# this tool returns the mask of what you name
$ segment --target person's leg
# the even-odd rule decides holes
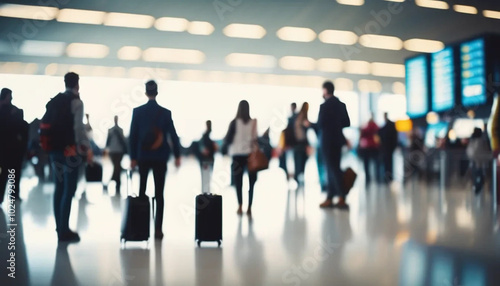
[[[307,159],[306,147],[304,146],[297,146],[295,150],[294,149],[295,167],[295,179],[298,183],[299,181],[300,175],[304,174],[305,170],[305,167]]]
[[[159,161],[154,163],[152,167],[155,187],[156,214],[155,215],[155,237],[159,238],[163,238],[162,227],[164,208],[164,193],[165,181],[167,169],[167,161]]]
[[[287,180],[289,175],[289,173],[288,175],[287,162],[287,151],[283,151],[279,158],[279,167],[283,169],[286,175]]]
[[[69,225],[69,220],[73,198],[76,192],[79,173],[80,166],[82,165],[82,157],[65,157],[64,168],[64,190],[61,198],[60,217],[60,226],[62,234],[70,232]]]
[[[248,172],[249,178],[249,186],[250,184],[249,192],[249,198],[248,209],[249,215],[251,212],[251,207],[253,202],[254,188],[255,184],[257,180],[257,172]]]
[[[384,172],[384,180],[386,183],[390,183],[392,180],[392,153],[388,151],[383,153],[385,154],[381,155],[383,156]]]
[[[366,185],[369,185],[371,181],[370,163],[371,159],[371,155],[369,150],[364,150],[363,153],[363,162],[364,166],[365,176]]]
[[[50,155],[50,163],[55,187],[53,199],[53,206],[54,216],[56,224],[56,230],[59,234],[60,229],[61,213],[62,198],[64,191],[64,169],[65,171],[64,162],[64,157],[62,152],[52,152]]]
[[[146,161],[139,161],[138,164],[140,179],[139,196],[141,197],[146,196],[146,189],[149,172],[151,168],[151,166],[150,162]]]
[[[236,188],[237,197],[239,206],[238,211],[239,215],[242,211],[241,209],[242,207],[242,200],[243,202],[242,195],[243,174],[246,162],[246,157],[240,156],[233,156],[232,171]]]
[[[342,203],[345,199],[345,193],[343,189],[342,188],[342,183],[343,173],[340,167],[341,157],[341,148],[333,148],[332,153],[332,166],[335,178],[336,184],[334,185],[336,194],[339,198]]]

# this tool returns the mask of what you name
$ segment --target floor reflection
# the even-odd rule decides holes
[[[263,255],[264,251],[263,244],[256,237],[254,233],[253,226],[254,222],[251,217],[241,217],[239,220],[233,253],[237,271],[239,272],[240,276],[241,285],[265,285],[266,266],[266,262]],[[246,236],[243,232],[243,223],[246,222],[247,230]]]
[[[51,283],[52,286],[65,285],[81,285],[77,279],[74,271],[72,267],[71,261],[68,253],[68,249],[69,243],[63,243],[58,245],[56,252],[55,259],[55,263]]]

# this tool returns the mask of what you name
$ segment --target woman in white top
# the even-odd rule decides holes
[[[245,99],[239,103],[236,117],[230,124],[228,132],[225,138],[224,144],[229,147],[229,152],[233,159],[232,168],[232,175],[234,178],[239,206],[237,213],[241,215],[242,213],[242,191],[243,175],[246,169],[247,171],[248,158],[250,154],[257,146],[257,120],[250,117],[249,104]],[[249,200],[247,214],[251,216],[251,209],[253,198],[254,185],[257,179],[257,172],[248,172],[250,188],[249,191]]]

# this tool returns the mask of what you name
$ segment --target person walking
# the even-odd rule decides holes
[[[318,118],[317,127],[320,137],[320,145],[327,169],[328,177],[328,194],[326,200],[319,206],[323,208],[332,207],[346,208],[348,207],[345,201],[345,190],[342,189],[341,178],[342,180],[342,172],[340,168],[342,146],[347,143],[343,133],[343,128],[350,126],[350,119],[345,104],[340,101],[334,94],[334,84],[330,81],[323,83],[323,97],[326,101],[321,105]],[[338,202],[334,205],[332,201],[335,196],[339,197]]]
[[[216,143],[212,140],[210,136],[212,131],[212,123],[209,119],[206,123],[206,130],[202,137],[198,143],[198,149],[202,180],[202,193],[210,193],[210,188],[211,180],[214,164],[214,156],[218,148]]]
[[[162,229],[164,206],[164,195],[165,179],[167,171],[167,162],[170,156],[172,148],[175,158],[175,166],[179,167],[181,163],[180,150],[180,142],[172,118],[172,112],[158,104],[156,100],[158,93],[158,87],[155,81],[151,80],[146,83],[146,95],[149,99],[147,103],[134,109],[131,123],[129,141],[130,147],[131,169],[139,168],[140,182],[139,196],[143,197],[146,196],[146,189],[147,181],[150,170],[154,171],[153,172],[155,187],[156,212],[155,219],[155,239],[162,239],[164,235]],[[168,137],[172,143],[172,147],[168,143]]]
[[[28,139],[28,130],[29,126],[23,117],[24,115],[23,110],[18,108],[12,104],[12,91],[7,88],[3,88],[0,93],[0,134],[2,137],[0,140],[0,204],[3,202],[6,190],[8,188],[7,194],[12,196],[15,200],[20,201],[20,184],[22,164],[27,149]],[[14,177],[12,186],[8,186],[9,176]]]
[[[60,93],[49,102],[46,107],[47,111],[42,119],[41,128],[41,134],[48,124],[50,127],[50,152],[49,154],[55,186],[54,199],[54,212],[59,242],[76,242],[80,240],[79,234],[69,229],[69,219],[71,210],[72,200],[77,188],[78,174],[78,170],[81,169],[85,159],[91,165],[93,161],[93,153],[83,124],[84,106],[79,94],[79,75],[70,71],[64,76],[64,80],[66,89],[64,93]],[[41,139],[42,144],[46,141]]]
[[[371,117],[367,124],[361,129],[360,136],[359,146],[360,154],[363,160],[366,179],[365,182],[367,186],[370,185],[372,176],[370,170],[370,163],[373,163],[375,166],[375,180],[378,181],[380,176],[379,151],[379,141],[378,134],[379,128],[373,119]]]
[[[128,145],[124,136],[123,130],[118,124],[118,116],[114,116],[114,126],[108,130],[108,134],[106,144],[107,151],[113,165],[113,172],[111,180],[116,182],[116,195],[119,196],[121,187],[121,174],[122,168],[121,164],[123,157],[127,152],[127,147]]]
[[[393,179],[393,155],[398,143],[398,133],[395,126],[395,123],[388,119],[388,113],[384,113],[385,125],[380,129],[378,133],[380,138],[380,142],[382,159],[384,170],[384,177],[387,184],[391,183]]]
[[[485,169],[487,165],[491,160],[493,158],[491,150],[489,141],[487,137],[480,128],[475,128],[467,146],[466,153],[468,157],[471,161],[472,178],[473,186],[473,190],[476,195],[480,194],[485,182]]]
[[[224,140],[224,145],[229,146],[229,152],[233,159],[232,166],[232,172],[234,179],[239,207],[236,214],[240,215],[244,212],[242,211],[243,199],[242,193],[243,183],[243,174],[248,168],[248,159],[251,152],[258,148],[257,143],[257,120],[250,117],[250,109],[249,104],[245,99],[239,103],[236,117],[230,123],[228,131]],[[247,213],[250,217],[252,215],[251,208],[253,200],[254,186],[257,179],[257,173],[248,171],[249,181],[249,199]]]
[[[282,131],[282,146],[280,146],[279,167],[283,169],[285,173],[287,180],[289,179],[289,175],[287,163],[287,154],[290,149],[294,146],[295,136],[294,131],[295,125],[295,120],[297,116],[297,105],[294,101],[290,106],[291,110],[291,115],[288,119],[286,128]]]
[[[297,115],[294,121],[294,130],[295,144],[293,148],[295,167],[295,173],[294,178],[299,185],[304,185],[304,180],[303,176],[305,171],[305,167],[308,157],[308,151],[309,145],[307,137],[307,133],[310,123],[308,117],[309,104],[306,101],[302,106],[300,111]]]

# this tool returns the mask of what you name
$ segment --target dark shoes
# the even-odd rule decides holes
[[[348,210],[349,208],[349,206],[344,202],[346,201],[338,201],[340,202],[333,204],[335,203],[331,202],[333,201],[328,199],[324,201],[324,202],[320,204],[320,208],[337,208],[341,210]]]
[[[59,242],[68,242],[70,243],[75,242],[79,242],[80,240],[78,233],[71,231],[66,232],[61,234],[58,234],[58,238]]]
[[[322,203],[320,204],[320,208],[332,208],[334,205],[332,201],[333,200],[328,199],[326,200]]]

